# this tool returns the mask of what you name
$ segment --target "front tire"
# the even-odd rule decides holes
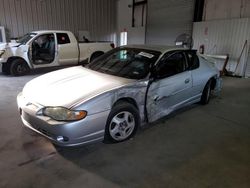
[[[27,64],[24,60],[20,59],[16,59],[14,60],[13,60],[10,67],[10,71],[11,75],[16,76],[21,76],[26,74],[29,70],[29,68]]]
[[[211,80],[209,80],[205,86],[205,87],[202,94],[200,103],[204,105],[209,103],[210,98],[211,94]]]
[[[140,123],[140,118],[139,113],[137,109],[134,105],[124,102],[121,102],[114,106],[111,111],[108,118],[105,131],[105,138],[113,142],[121,142],[126,140],[130,138],[135,134]]]

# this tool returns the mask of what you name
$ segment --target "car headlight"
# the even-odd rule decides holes
[[[5,52],[5,50],[0,50],[0,58]]]
[[[43,109],[43,115],[50,117],[55,120],[60,121],[73,121],[80,120],[86,117],[88,112],[79,110],[76,111],[67,109],[68,108],[60,107],[47,107]]]

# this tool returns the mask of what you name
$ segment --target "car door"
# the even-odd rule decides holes
[[[73,65],[78,63],[78,58],[79,52],[78,45],[77,41],[71,41],[69,35],[66,33],[56,33],[58,46],[58,61],[60,65]]]
[[[32,64],[34,68],[47,67],[53,66],[57,66],[57,60],[55,40],[55,34],[53,33],[44,33],[35,37],[33,41],[31,43],[29,49],[28,55],[29,59]]]
[[[192,78],[191,71],[187,70],[187,61],[185,56],[182,51],[175,51],[177,52],[172,52],[165,54],[161,60],[157,64],[154,69],[154,80],[149,87],[148,91],[147,100],[147,106],[148,118],[150,122],[154,121],[168,114],[174,110],[182,106],[190,97],[190,91],[192,87]]]
[[[207,80],[204,81],[204,74],[201,74],[201,70],[199,69],[200,65],[199,59],[197,55],[196,54],[196,50],[186,50],[185,52],[187,59],[188,65],[188,69],[191,71],[193,83],[192,87],[192,91],[191,92],[193,100],[199,100],[201,96],[202,92],[204,88],[204,82],[206,83]]]

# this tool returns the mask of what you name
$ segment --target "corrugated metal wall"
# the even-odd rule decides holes
[[[204,21],[213,20],[224,19],[241,18],[245,18],[250,17],[250,0],[205,0],[204,6],[203,19]]]
[[[114,36],[116,31],[116,0],[0,0],[0,25],[4,26],[7,30],[8,35],[11,37],[17,37],[33,30],[53,29],[64,30],[69,30],[73,32],[77,35],[79,30],[86,30],[90,32],[91,38],[93,40],[114,40]]]
[[[194,13],[195,0],[148,0],[148,9],[146,39],[146,44],[157,44],[174,45],[175,40],[178,35],[185,33],[192,34],[193,19]]]
[[[200,45],[204,44],[205,48],[205,53],[210,54],[229,54],[230,60],[227,68],[231,71],[235,71],[237,59],[238,59],[243,48],[245,41],[248,40],[248,46],[244,51],[241,60],[240,64],[235,72],[239,75],[244,76],[244,68],[246,67],[247,55],[249,49],[250,37],[250,18],[241,18],[243,19],[219,20],[200,22],[194,23],[193,32],[194,48],[198,49]]]

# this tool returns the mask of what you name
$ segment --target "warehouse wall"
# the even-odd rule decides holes
[[[195,23],[193,31],[194,45],[195,48],[199,48],[200,45],[205,45],[205,53],[212,54],[229,54],[230,59],[228,64],[227,69],[241,76],[250,76],[250,44],[249,46],[250,40],[250,0],[205,0],[204,5],[203,22]],[[243,47],[246,40],[247,40],[247,45],[243,52],[239,65],[236,70],[237,62],[240,56]],[[219,66],[222,66],[222,61]]]
[[[229,62],[227,68],[227,70],[234,72],[238,75],[243,76],[250,76],[250,69],[246,71],[246,67],[248,67],[247,62],[249,58],[248,56],[250,45],[249,47],[250,39],[250,18],[242,18],[240,19],[214,20],[213,21],[199,22],[194,23],[193,34],[194,44],[194,48],[197,49],[202,45],[206,46],[205,47],[205,53],[208,54],[224,55],[229,54]],[[242,57],[241,57],[239,65],[236,70],[237,62],[241,53],[243,49]],[[243,51],[244,44],[246,40],[248,41],[247,45]],[[221,62],[219,66],[222,67],[223,62]]]
[[[163,0],[148,0],[148,13],[147,20],[146,39],[146,43],[151,44],[157,44],[174,45],[175,40],[178,35],[185,33],[192,34],[193,18],[194,14],[194,10],[195,0],[167,0],[169,1]]]
[[[65,30],[69,30],[78,35],[78,30],[89,31],[92,40],[107,40],[111,41],[115,40],[116,24],[116,0],[0,0],[0,26],[4,26],[7,30],[8,37],[17,37],[33,30],[54,29]]]
[[[250,17],[250,0],[205,0],[204,6],[203,19],[204,21],[222,19],[241,18],[243,18]]]
[[[146,10],[144,13],[144,24],[143,26],[141,25],[142,13],[141,7],[135,9],[135,27],[132,27],[132,7],[129,7],[129,5],[132,5],[132,0],[117,0],[117,36],[119,36],[122,31],[127,31],[128,33],[128,44],[145,44],[145,39],[146,19]],[[118,45],[119,43],[119,37],[118,38]]]

